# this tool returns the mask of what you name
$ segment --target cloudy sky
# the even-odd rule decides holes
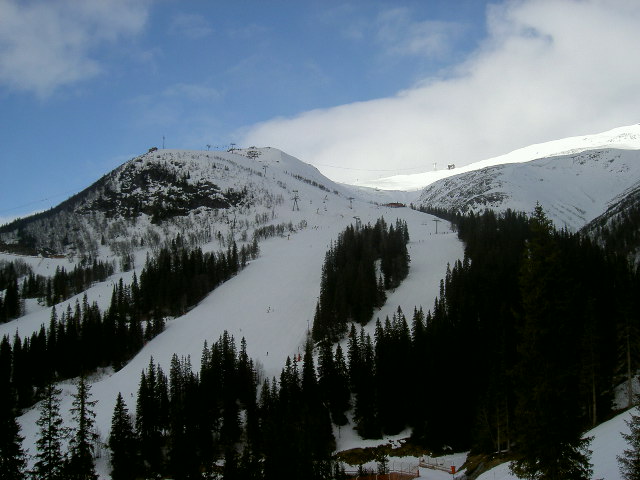
[[[600,131],[640,122],[640,3],[636,0],[521,0],[517,1],[443,0],[352,1],[246,0],[235,1],[147,0],[0,0],[0,220],[54,206],[128,159],[164,142],[167,148],[211,149],[253,145],[278,147],[319,168],[324,174],[338,181],[354,182],[398,174],[416,173],[453,163],[463,165],[534,143]]]

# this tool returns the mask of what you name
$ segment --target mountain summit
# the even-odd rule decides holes
[[[325,196],[340,196],[347,202],[348,191],[324,177],[314,168],[276,149],[268,148],[235,149],[229,152],[168,150],[152,148],[145,154],[129,160],[84,190],[52,209],[11,223],[0,228],[0,240],[6,248],[24,252],[95,257],[110,253],[125,258],[137,247],[144,245],[151,247],[179,232],[193,238],[194,243],[201,243],[214,235],[227,235],[231,229],[241,234],[276,217],[276,206],[292,203],[305,192],[306,201],[322,201]]]

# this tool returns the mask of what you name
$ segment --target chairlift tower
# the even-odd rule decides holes
[[[361,226],[361,220],[359,216],[354,216],[353,218],[355,219],[356,223],[356,230],[360,230]]]
[[[438,223],[442,220],[438,219],[434,219],[433,221],[434,221],[436,226],[435,233],[436,235],[438,232]]]
[[[294,196],[293,200],[294,202],[292,210],[296,210],[299,211],[298,198],[299,200],[298,190],[293,190]]]
[[[352,203],[354,199],[354,197],[349,197],[348,199],[350,203],[350,207],[348,208],[352,209],[353,207],[352,208]]]

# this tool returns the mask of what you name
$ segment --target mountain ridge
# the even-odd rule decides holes
[[[371,188],[385,190],[397,190],[420,191],[436,181],[452,176],[488,167],[505,164],[528,162],[534,160],[556,156],[574,154],[582,151],[603,148],[613,148],[635,150],[640,149],[640,123],[619,127],[607,131],[593,134],[570,137],[529,145],[498,156],[463,165],[456,166],[455,163],[464,163],[465,159],[449,159],[452,168],[434,170],[415,174],[391,176],[368,182],[364,182],[358,185]]]
[[[346,201],[352,195],[351,191],[321,175],[315,168],[276,149],[267,148],[234,149],[228,152],[153,149],[122,164],[85,189],[50,210],[16,220],[0,228],[0,242],[7,246],[20,246],[28,253],[61,254],[92,258],[111,254],[123,258],[130,256],[137,247],[145,243],[157,245],[161,238],[187,231],[202,241],[215,234],[228,235],[230,229],[241,228],[245,231],[270,221],[275,214],[275,206],[293,201],[297,191],[307,193],[319,203],[326,196],[340,196]],[[362,197],[355,191],[353,197]]]
[[[416,203],[424,208],[442,208],[464,213],[478,213],[487,208],[499,211],[511,210],[531,212],[536,202],[540,203],[557,227],[577,230],[604,212],[612,201],[625,191],[633,187],[640,179],[640,150],[598,149],[563,155],[558,155],[520,163],[496,165],[453,176],[433,183],[422,191]]]

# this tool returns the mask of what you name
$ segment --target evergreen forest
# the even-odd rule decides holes
[[[49,322],[29,337],[22,338],[17,335],[12,339],[5,335],[0,342],[0,388],[9,393],[15,408],[27,408],[41,398],[42,391],[49,383],[80,376],[105,367],[119,369],[142,348],[145,343],[163,331],[166,316],[183,314],[217,286],[227,280],[245,266],[248,260],[258,255],[257,242],[239,249],[234,242],[225,252],[203,253],[199,248],[187,249],[179,236],[158,252],[156,257],[148,259],[138,279],[134,273],[132,285],[126,285],[121,281],[114,285],[109,308],[102,313],[96,303],[90,304],[85,296],[81,304],[78,300],[73,308],[69,304],[66,310],[58,313],[54,305]]]
[[[406,245],[410,241],[406,221],[396,220],[395,226],[387,226],[384,218],[380,218],[374,226],[368,225],[363,227],[351,225],[342,233],[326,254],[322,272],[320,292],[313,323],[312,336],[315,341],[326,339],[336,341],[347,333],[349,322],[364,324],[369,323],[375,308],[383,306],[386,299],[385,290],[396,288],[408,274],[410,260]]]
[[[70,273],[63,267],[57,267],[53,277],[48,277],[34,274],[32,268],[24,262],[1,262],[0,267],[0,291],[6,290],[4,299],[0,298],[0,323],[8,321],[19,317],[23,312],[22,301],[33,297],[46,306],[52,306],[86,290],[92,283],[103,281],[114,273],[114,269],[112,264],[94,260],[89,266],[76,266]],[[24,277],[21,286],[17,283],[19,277]]]
[[[514,212],[462,216],[447,212],[433,212],[452,221],[465,247],[465,258],[446,268],[437,299],[427,299],[407,317],[399,308],[391,318],[377,319],[372,337],[362,327],[383,299],[385,289],[396,287],[408,273],[407,224],[349,227],[327,253],[316,317],[302,358],[287,359],[279,378],[263,379],[242,338],[240,345],[226,332],[212,344],[204,343],[200,369],[194,372],[190,359],[174,355],[168,375],[152,360],[141,374],[135,412],[128,412],[120,394],[117,399],[109,441],[113,479],[147,478],[157,475],[178,479],[202,478],[202,474],[230,479],[343,478],[345,468],[333,457],[336,429],[352,424],[363,438],[378,438],[411,428],[411,442],[435,453],[448,449],[509,456],[513,470],[520,478],[590,478],[589,443],[581,434],[614,414],[614,388],[629,382],[640,365],[638,317],[638,277],[623,255],[603,250],[584,235],[556,230],[538,205],[531,216]],[[232,245],[226,254],[213,255],[182,249],[179,240],[146,264],[138,282],[115,287],[111,307],[103,314],[87,304],[52,317],[51,325],[29,339],[3,339],[0,350],[0,391],[13,393],[2,397],[2,423],[14,426],[17,413],[38,398],[46,398],[51,381],[76,376],[97,366],[122,364],[152,333],[161,330],[164,315],[179,314],[241,268],[243,255]],[[50,362],[47,349],[71,338],[74,346],[96,354],[96,360],[76,370]],[[123,335],[118,353],[85,346],[92,336],[89,326],[104,335]],[[19,432],[12,426],[1,440],[3,451],[14,451]],[[36,381],[36,365],[50,365]]]

